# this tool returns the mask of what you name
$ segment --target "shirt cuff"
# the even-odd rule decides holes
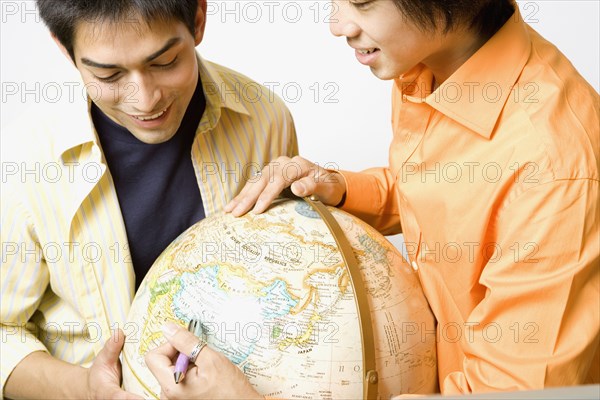
[[[374,177],[368,174],[346,171],[338,171],[342,176],[346,185],[346,197],[344,202],[340,208],[345,211],[355,215],[366,213],[368,210],[373,209],[374,204],[378,204],[380,199],[372,195],[378,193],[378,188]]]
[[[4,390],[6,383],[10,375],[15,368],[25,357],[34,352],[39,351],[49,352],[41,341],[28,330],[20,326],[11,326],[1,325],[0,330],[1,337],[0,346],[1,361],[0,370],[0,400],[4,398]]]

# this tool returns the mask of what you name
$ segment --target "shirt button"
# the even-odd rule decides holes
[[[414,271],[418,271],[419,268],[416,262],[413,260],[411,263],[411,265]]]

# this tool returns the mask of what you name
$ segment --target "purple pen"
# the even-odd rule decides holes
[[[190,359],[187,355],[183,353],[179,353],[175,364],[174,375],[175,383],[177,384],[182,381],[188,368]],[[190,319],[188,326],[188,331],[189,331],[197,335],[198,329],[200,325],[198,321],[194,319]]]
[[[183,353],[179,353],[175,365],[174,375],[175,383],[177,384],[182,380],[185,375],[185,373],[187,370],[189,363],[189,358]]]

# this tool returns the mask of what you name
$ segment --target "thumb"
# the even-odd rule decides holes
[[[292,193],[300,197],[306,197],[312,195],[317,195],[323,204],[334,206],[338,205],[342,199],[344,194],[346,191],[346,184],[344,179],[341,174],[321,169],[313,176],[304,177],[294,182],[291,186]]]
[[[305,197],[311,195],[315,192],[317,186],[313,179],[308,177],[303,178],[298,180],[292,183],[290,188],[293,194],[299,197]]]
[[[98,361],[108,364],[114,363],[118,361],[119,356],[124,344],[125,336],[121,329],[116,329],[113,333],[100,352],[97,357]]]
[[[181,326],[174,323],[166,323],[163,327],[163,334],[169,343],[176,349],[181,353],[183,353],[189,356],[192,351],[200,339],[186,329]]]

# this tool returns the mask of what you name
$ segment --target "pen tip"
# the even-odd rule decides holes
[[[175,383],[177,384],[181,381],[183,374],[180,372],[175,372],[174,375]]]

